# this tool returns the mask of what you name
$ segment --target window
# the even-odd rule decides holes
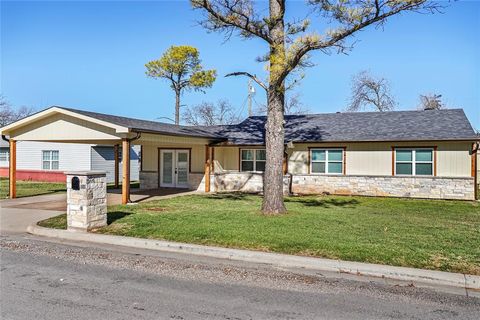
[[[335,174],[343,174],[343,158],[344,158],[343,154],[344,150],[342,149],[311,149],[310,160],[311,158],[310,169],[310,173]]]
[[[433,149],[429,148],[415,149],[395,149],[395,175],[425,175],[429,176],[433,175]]]
[[[4,162],[8,162],[9,160],[9,152],[8,148],[1,148],[0,151],[0,161]]]
[[[266,153],[266,149],[241,149],[241,171],[258,171],[262,172],[265,171]]]
[[[57,150],[49,150],[45,151],[42,151],[42,169],[45,170],[58,170],[59,168],[59,151]]]

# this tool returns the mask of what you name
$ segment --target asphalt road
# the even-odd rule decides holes
[[[111,247],[101,248],[73,246],[68,244],[47,242],[23,236],[5,236],[0,239],[1,257],[0,294],[1,319],[210,319],[455,319],[478,319],[480,312],[480,299],[455,295],[437,293],[424,289],[384,285],[340,279],[325,278],[320,275],[306,275],[263,266],[212,260],[195,257],[133,251]]]

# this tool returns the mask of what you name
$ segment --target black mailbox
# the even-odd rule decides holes
[[[71,185],[73,190],[80,190],[80,180],[77,176],[73,177],[71,181]]]

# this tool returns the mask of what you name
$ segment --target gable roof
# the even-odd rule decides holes
[[[463,110],[459,109],[447,109],[443,110],[411,111],[371,112],[358,112],[336,113],[304,115],[285,115],[285,142],[356,142],[403,141],[464,140],[472,141],[478,139]],[[237,125],[218,127],[215,133],[228,139],[228,144],[253,145],[264,145],[266,116],[252,116]]]
[[[106,114],[63,107],[55,106],[58,108],[87,116],[93,118],[114,124],[125,127],[133,131],[155,133],[170,135],[186,136],[207,138],[222,139],[211,130],[206,130],[205,127],[199,127],[169,124],[161,122],[125,117]]]
[[[300,115],[285,115],[285,142],[369,142],[392,141],[437,141],[441,140],[474,141],[479,140],[462,109],[447,109],[443,110],[411,111],[369,112],[355,112]],[[21,126],[23,122],[32,122],[38,117],[46,116],[53,112],[61,112],[99,122],[116,128],[117,132],[140,132],[161,134],[175,136],[184,136],[210,139],[213,142],[231,145],[264,145],[266,116],[251,116],[239,124],[231,125],[203,126],[185,126],[118,116],[76,109],[54,106],[2,128]]]

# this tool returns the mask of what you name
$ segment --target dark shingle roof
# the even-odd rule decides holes
[[[56,106],[58,108],[70,111],[90,117],[128,128],[134,131],[158,133],[169,135],[189,136],[196,137],[218,139],[222,139],[211,130],[207,130],[209,128],[177,125],[153,121],[117,116],[81,110]]]
[[[479,140],[462,109],[446,109],[444,110],[413,111],[369,112],[355,112],[302,115],[291,115],[285,116],[285,141],[302,142],[362,142],[398,141]],[[228,140],[228,144],[247,145],[264,145],[264,141],[266,116],[253,116],[236,125],[202,126],[179,126],[158,122],[110,115],[61,107],[57,107],[142,132],[150,132],[163,134],[207,138],[218,140]]]
[[[412,111],[372,112],[356,112],[301,115],[291,115],[285,117],[285,142],[322,142],[375,141],[418,141],[441,140],[479,140],[462,109],[447,109],[445,110]],[[229,144],[243,144],[247,145],[264,144],[264,137],[266,117],[254,116],[249,118],[237,125],[217,128],[216,133],[227,138]]]

